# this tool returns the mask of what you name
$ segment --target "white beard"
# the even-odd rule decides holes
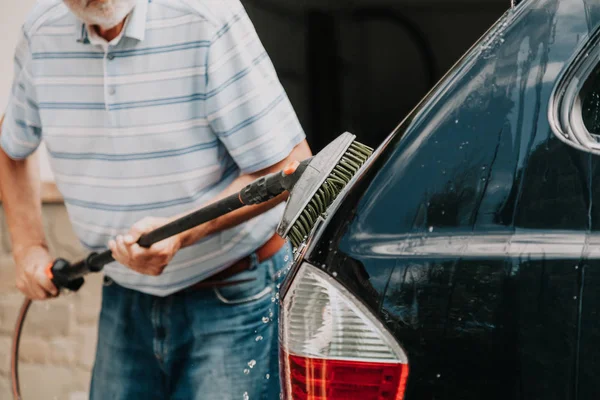
[[[63,0],[66,6],[80,19],[85,23],[89,25],[96,25],[104,29],[110,29],[121,23],[133,9],[138,0]]]

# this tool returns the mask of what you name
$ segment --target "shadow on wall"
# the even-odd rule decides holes
[[[358,136],[360,141],[371,146],[378,146],[442,76],[468,49],[509,7],[508,0],[479,1],[472,4],[452,1],[428,1],[406,4],[401,0],[392,5],[374,7],[372,1],[354,1],[350,7],[345,1],[335,6],[318,6],[319,2],[291,2],[267,0],[242,0],[274,64],[307,133],[309,142],[316,152],[344,131],[350,131]]]

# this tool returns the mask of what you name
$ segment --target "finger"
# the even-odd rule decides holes
[[[128,261],[131,259],[130,248],[130,247],[125,244],[123,237],[123,236],[118,235],[116,241],[116,245],[117,251],[121,256],[123,259]]]
[[[117,244],[116,240],[110,240],[108,245],[110,250],[111,250],[112,256],[116,261],[123,265],[126,265],[127,261],[126,257],[121,251],[117,245]]]
[[[110,250],[112,254],[113,258],[117,259],[118,255],[118,251],[116,247],[116,241],[112,239],[108,241],[108,247]]]
[[[16,280],[16,286],[19,291],[25,294],[25,293],[27,289],[27,285],[22,279],[18,278]]]
[[[26,271],[24,276],[24,280],[26,287],[24,294],[29,298],[33,300],[37,300],[41,299],[44,293],[43,289],[39,288],[36,282],[35,274],[30,270]]]
[[[137,241],[135,237],[130,234],[128,234],[124,236],[123,239],[125,243],[125,244],[130,246],[134,244]]]
[[[38,269],[38,271],[36,274],[36,279],[38,284],[49,294],[53,296],[57,296],[58,294],[58,290],[51,280],[50,279],[46,274],[44,269]]]
[[[48,293],[45,291],[43,287],[36,282],[32,282],[30,286],[30,298],[33,300],[43,300],[48,298]]]
[[[150,231],[154,228],[153,219],[149,218],[144,218],[133,225],[130,230],[128,234],[131,239],[131,243],[137,242],[142,235]]]
[[[143,271],[151,267],[156,264],[156,258],[161,256],[153,249],[152,250],[143,248],[139,244],[134,244],[130,247],[131,263],[138,267],[139,272],[145,273]]]
[[[142,247],[137,244],[134,244],[130,246],[130,253],[132,258],[139,261],[145,258],[147,258],[148,253],[152,252],[151,251],[147,249],[143,249]]]

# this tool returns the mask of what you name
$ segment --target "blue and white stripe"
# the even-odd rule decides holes
[[[272,64],[239,0],[140,0],[129,18],[121,40],[109,46],[101,45],[97,37],[72,15],[61,0],[40,0],[24,26],[22,38],[15,54],[15,78],[0,142],[5,152],[15,159],[23,159],[34,152],[42,140],[46,143],[57,184],[64,197],[74,228],[82,243],[92,250],[104,249],[109,240],[145,216],[170,217],[198,208],[216,196],[241,174],[259,171],[283,159],[305,136]],[[273,234],[282,212],[281,206],[236,228],[205,239],[181,251],[161,277],[143,276],[113,262],[105,271],[123,286],[162,296],[175,292],[220,270],[253,251]]]

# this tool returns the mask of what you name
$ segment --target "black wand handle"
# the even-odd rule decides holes
[[[282,171],[261,178],[249,184],[241,191],[191,213],[153,231],[141,236],[137,243],[144,248],[149,248],[154,244],[230,213],[245,206],[264,203],[280,195],[286,191],[290,191],[308,165],[310,159],[300,163],[292,163]],[[99,253],[91,253],[86,259],[73,264],[63,259],[58,259],[46,268],[46,274],[58,288],[65,288],[76,292],[83,284],[85,275],[102,271],[104,266],[115,261],[110,250]]]

